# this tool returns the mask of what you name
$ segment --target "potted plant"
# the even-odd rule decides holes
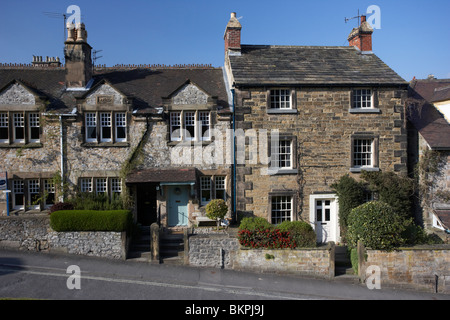
[[[228,211],[228,207],[226,203],[223,199],[214,199],[210,201],[206,207],[206,215],[209,219],[216,220],[217,222],[217,230],[219,230],[219,226],[221,219],[223,219],[227,213]]]

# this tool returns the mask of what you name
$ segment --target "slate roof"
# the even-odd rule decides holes
[[[445,88],[450,85],[450,79],[437,80],[435,79],[429,79],[425,80],[413,80],[410,85],[409,92],[409,97],[411,101],[408,111],[408,119],[414,126],[416,128],[432,149],[450,149],[450,126],[443,116],[432,104],[434,100],[436,89],[443,88],[445,89],[441,91],[447,92]],[[439,93],[441,90],[437,90]]]
[[[159,182],[164,182],[168,183],[173,182],[195,182],[197,176],[196,174],[197,172],[195,168],[178,168],[168,169],[154,168],[152,169],[146,169],[133,172],[128,175],[126,179],[126,183],[131,184],[138,183]]]
[[[96,69],[94,74],[92,88],[101,82],[105,80],[119,91],[128,97],[133,98],[133,107],[137,113],[157,113],[156,108],[160,108],[163,103],[163,98],[167,97],[186,82],[190,81],[197,85],[211,96],[216,97],[219,108],[228,108],[228,100],[223,75],[222,68],[205,67],[195,68],[175,68],[102,68]],[[76,98],[85,95],[86,91],[77,92],[65,90],[65,68],[8,67],[0,67],[0,90],[16,79],[32,90],[48,98],[50,102],[48,109],[55,110],[59,113],[70,113],[76,105]]]
[[[230,63],[236,86],[255,86],[268,85],[272,86],[295,85],[407,85],[406,81],[403,79],[374,54],[363,54],[353,47],[347,46],[281,46],[259,45],[241,45],[241,55],[229,55]]]

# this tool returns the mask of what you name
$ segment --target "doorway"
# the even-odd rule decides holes
[[[144,226],[150,226],[152,223],[157,222],[157,184],[153,183],[146,183],[137,185],[137,222]]]
[[[182,226],[188,226],[188,211],[189,191],[189,187],[184,185],[178,186],[168,186],[168,223],[169,227]]]
[[[338,204],[336,196],[333,194],[325,194],[321,195],[310,195],[310,220],[313,224],[316,234],[318,243],[326,243],[331,241],[335,242],[339,242],[338,210]]]

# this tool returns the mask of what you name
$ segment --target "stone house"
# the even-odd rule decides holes
[[[419,201],[416,207],[416,218],[422,224],[428,232],[437,234],[444,239],[448,239],[450,230],[450,114],[450,79],[437,79],[430,75],[428,79],[414,79],[410,85],[408,101],[408,146],[409,172],[418,179],[419,191]]]
[[[65,67],[55,58],[34,57],[32,65],[1,65],[0,70],[0,155],[1,159],[0,172],[8,172],[9,212],[41,211],[77,192],[101,193],[113,197],[127,190],[134,203],[134,218],[144,226],[157,221],[166,226],[186,226],[196,221],[197,216],[204,216],[204,205],[214,198],[224,198],[231,205],[231,166],[224,161],[215,161],[216,146],[227,148],[223,142],[232,121],[222,69],[208,66],[118,66],[111,68],[92,66],[91,50],[84,24],[76,25],[68,25],[68,36],[65,42]],[[0,195],[0,212],[4,215],[8,211],[5,193]]]
[[[403,174],[407,173],[407,138],[404,114],[404,104],[407,94],[408,83],[398,75],[372,52],[372,29],[363,15],[359,27],[352,30],[348,39],[351,46],[302,46],[246,45],[240,43],[242,26],[233,12],[224,34],[225,48],[225,67],[228,85],[234,91],[235,125],[238,131],[242,128],[248,141],[241,150],[241,162],[236,161],[237,183],[237,214],[263,217],[274,224],[287,220],[304,220],[315,226],[318,242],[340,241],[338,200],[331,187],[341,176],[348,174],[358,179],[361,170],[392,171]]]

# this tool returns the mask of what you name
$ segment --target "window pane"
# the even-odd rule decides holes
[[[118,113],[115,115],[116,123],[116,141],[125,141],[126,139],[126,113]]]
[[[283,222],[284,221],[289,221],[291,220],[292,212],[292,197],[290,196],[275,196],[270,200],[272,201],[271,218],[272,224],[279,224]]]
[[[208,203],[211,199],[211,177],[209,176],[203,176],[200,181],[201,191],[201,200],[202,204]]]
[[[86,113],[85,117],[86,127],[86,141],[91,142],[96,141],[97,139],[97,121],[96,114],[94,113]]]
[[[181,113],[179,112],[174,112],[170,113],[170,121],[171,135],[171,139],[172,141],[176,141],[181,139]]]
[[[33,205],[37,205],[40,197],[40,192],[39,181],[38,179],[28,180],[28,190],[30,197],[30,204]]]
[[[194,140],[195,136],[195,112],[185,112],[184,115],[185,135],[185,139],[188,140]]]
[[[366,166],[368,167],[372,166],[372,146],[373,140],[371,139],[355,139],[354,141],[353,152],[353,166],[356,167],[362,167]]]
[[[217,176],[216,175],[215,180],[216,199],[221,199],[226,200],[226,192],[225,181],[225,177],[221,176]]]
[[[81,179],[80,180],[80,191],[83,192],[92,192],[92,179],[90,178],[83,178]]]
[[[14,138],[15,140],[20,142],[24,140],[24,117],[23,113],[16,113],[13,115],[14,125]]]
[[[111,141],[111,114],[109,113],[100,113],[101,134],[101,140],[104,141]]]
[[[6,113],[0,113],[0,142],[8,142],[9,132],[8,126],[9,128],[8,114]]]
[[[270,108],[277,109],[291,109],[291,101],[290,94],[291,96],[290,90],[280,89],[276,89],[274,90],[270,90]]]
[[[199,112],[199,123],[201,127],[201,134],[202,140],[210,140],[210,134],[208,130],[210,130],[210,113],[208,112]]]
[[[100,178],[96,179],[96,192],[97,194],[102,193],[107,193],[107,179],[105,178]]]

